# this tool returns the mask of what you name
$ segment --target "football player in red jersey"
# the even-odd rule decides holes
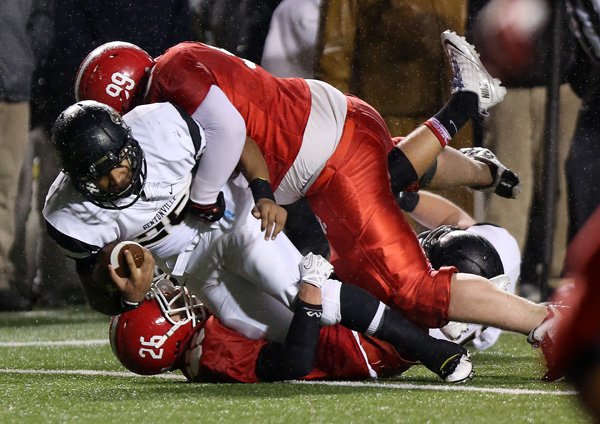
[[[341,324],[320,328],[321,289],[312,282],[316,277],[325,277],[331,270],[331,266],[322,257],[309,255],[300,264],[302,281],[295,310],[280,317],[290,326],[284,343],[250,339],[224,326],[190,295],[185,287],[176,286],[166,277],[154,283],[141,307],[113,317],[110,326],[110,340],[113,351],[122,364],[131,371],[143,375],[156,374],[180,368],[188,380],[198,382],[242,382],[247,383],[295,379],[366,379],[400,374],[419,360],[446,382],[462,382],[472,377],[472,365],[465,350],[449,342],[434,339],[415,327],[403,324],[401,332],[396,330],[398,322],[391,319],[382,321],[375,335],[387,339],[390,343],[351,330]],[[363,292],[366,307],[380,302]]]
[[[546,308],[500,291],[483,278],[458,273],[452,268],[432,269],[390,189],[390,173],[394,190],[417,186],[442,151],[430,183],[463,184],[490,188],[507,197],[513,197],[518,190],[518,178],[491,156],[474,153],[474,161],[445,147],[456,132],[478,111],[483,113],[503,98],[504,88],[485,71],[472,47],[456,34],[445,32],[442,38],[453,68],[453,96],[441,111],[403,139],[393,139],[379,114],[370,106],[356,97],[346,96],[327,84],[313,80],[275,78],[254,64],[221,50],[198,43],[183,43],[173,47],[155,61],[140,49],[120,44],[101,46],[84,60],[78,73],[76,89],[79,99],[93,98],[127,112],[143,95],[143,102],[169,101],[184,107],[205,130],[207,149],[197,171],[198,193],[190,199],[213,211],[219,209],[218,192],[236,166],[240,164],[256,197],[287,204],[306,196],[325,231],[332,250],[332,261],[340,278],[364,288],[386,303],[403,311],[411,320],[429,327],[440,327],[450,319],[481,323],[526,334],[538,326],[548,314]],[[277,211],[268,216],[258,210],[267,227],[266,237],[281,227]],[[132,63],[122,52],[135,55],[136,74],[128,71]],[[268,168],[260,168],[261,156],[252,153],[262,152]],[[459,157],[460,166],[446,160]],[[277,210],[271,203],[268,210]]]

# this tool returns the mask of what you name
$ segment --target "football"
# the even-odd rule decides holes
[[[124,253],[128,249],[131,253],[135,262],[136,267],[140,268],[144,261],[144,254],[142,246],[137,243],[129,241],[121,241],[119,242],[113,242],[108,244],[101,250],[99,263],[106,265],[111,264],[120,277],[125,278],[129,276],[129,270]]]

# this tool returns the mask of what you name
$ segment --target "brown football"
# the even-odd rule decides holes
[[[130,251],[133,257],[136,267],[140,268],[144,261],[144,254],[142,246],[137,243],[129,241],[123,241],[119,242],[114,242],[107,245],[102,249],[100,262],[106,265],[111,264],[120,277],[124,278],[129,276],[129,268],[126,262],[126,258],[124,252],[128,250]]]

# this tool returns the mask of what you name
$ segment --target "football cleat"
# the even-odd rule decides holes
[[[502,101],[506,93],[506,88],[502,86],[500,80],[491,76],[480,61],[479,56],[474,47],[467,42],[464,37],[458,36],[455,32],[446,30],[442,34],[441,39],[452,69],[453,76],[452,85],[452,93],[463,91],[472,92],[477,94],[479,102],[479,110],[482,115],[487,115],[487,110]]]
[[[480,147],[475,147],[471,148],[465,148],[459,149],[460,152],[477,161],[485,164],[489,167],[493,180],[492,184],[485,186],[472,186],[471,188],[475,190],[489,191],[493,191],[498,195],[505,198],[516,198],[521,189],[521,184],[519,176],[513,171],[509,169],[500,162],[494,153],[492,153],[489,149]]]
[[[439,376],[446,382],[451,383],[461,383],[470,380],[474,374],[473,366],[470,358],[470,354],[465,349],[464,353],[455,354],[445,361],[440,370]]]

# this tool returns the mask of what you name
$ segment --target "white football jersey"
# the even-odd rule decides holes
[[[197,241],[199,233],[216,227],[226,230],[234,225],[238,216],[248,214],[253,202],[245,181],[237,180],[240,186],[237,194],[241,201],[237,203],[229,186],[236,188],[233,181],[223,189],[227,207],[224,219],[210,225],[188,216],[179,225],[171,225],[187,201],[194,168],[205,147],[205,143],[202,128],[192,120],[185,120],[176,108],[168,103],[157,103],[138,107],[124,116],[124,120],[130,128],[132,135],[139,143],[144,153],[147,166],[147,174],[142,196],[130,207],[119,210],[103,209],[93,204],[82,196],[71,183],[68,176],[61,173],[50,188],[43,213],[47,223],[53,227],[56,241],[71,258],[80,259],[94,255],[105,245],[115,240],[134,240],[149,248],[158,259],[169,257],[189,249]],[[193,140],[188,125],[197,125],[200,131],[200,140]],[[121,202],[130,202],[133,198],[125,198]]]
[[[265,240],[260,221],[250,214],[254,200],[244,177],[240,175],[230,178],[222,189],[227,209],[222,219],[209,225],[190,214],[185,215],[183,220],[177,218],[188,198],[194,168],[205,144],[193,141],[186,121],[173,106],[165,102],[137,107],[123,118],[146,156],[147,176],[142,196],[132,206],[119,210],[102,209],[86,199],[74,188],[66,174],[60,174],[49,191],[43,213],[47,223],[53,227],[52,235],[70,257],[77,259],[92,257],[106,244],[118,240],[138,241],[152,252],[157,264],[163,271],[182,277],[182,281],[229,327],[251,338],[267,337],[283,342],[291,317],[291,305],[297,294],[300,277],[298,266],[301,256],[283,233],[274,240]],[[323,290],[323,325],[335,324],[340,321],[339,294],[341,283],[329,279]],[[130,202],[131,198],[122,201]]]

